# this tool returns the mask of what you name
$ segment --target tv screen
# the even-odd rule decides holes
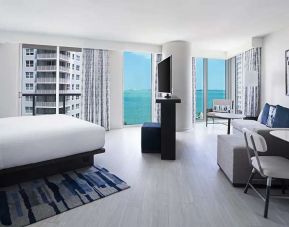
[[[172,93],[171,88],[171,64],[172,58],[171,56],[161,61],[158,65],[158,90],[159,92],[168,93]]]

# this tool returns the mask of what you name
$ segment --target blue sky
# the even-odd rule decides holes
[[[209,59],[208,62],[208,89],[211,90],[225,90],[225,60],[215,59]],[[203,89],[203,59],[201,58],[197,58],[196,61],[196,89],[198,90]]]
[[[151,89],[151,54],[146,53],[134,52],[124,52],[124,88],[125,90],[136,89]]]

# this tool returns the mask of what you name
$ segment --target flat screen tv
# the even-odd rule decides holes
[[[172,56],[171,56],[161,61],[158,65],[158,92],[164,93],[168,93],[167,94],[168,97],[172,92]]]

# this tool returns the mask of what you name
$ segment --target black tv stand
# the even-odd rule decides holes
[[[172,96],[168,98],[164,97],[165,98],[158,98],[156,99],[156,103],[160,103],[161,105],[161,159],[164,160],[175,160],[176,156],[176,103],[181,103],[181,99],[175,96]]]

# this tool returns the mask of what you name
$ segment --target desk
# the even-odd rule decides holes
[[[287,142],[289,142],[289,130],[283,130],[279,129],[281,130],[276,130],[270,131],[270,133],[271,135],[276,137]]]
[[[160,103],[161,105],[161,159],[164,160],[175,160],[176,146],[176,103],[181,103],[181,99],[175,96],[170,97],[172,98],[158,98],[156,99],[156,103]]]

